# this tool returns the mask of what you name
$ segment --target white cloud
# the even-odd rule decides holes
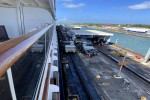
[[[84,6],[86,5],[83,3],[76,4],[70,3],[65,3],[62,5],[66,8],[80,8]]]
[[[64,2],[71,2],[75,0],[73,0],[61,0]]]
[[[146,9],[150,9],[150,1],[145,1],[145,2],[138,4],[129,6],[128,8],[130,9],[139,10]]]

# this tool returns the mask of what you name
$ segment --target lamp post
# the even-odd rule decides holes
[[[128,63],[125,62],[125,60],[127,56],[127,52],[124,52],[125,54],[122,62],[118,63],[119,66],[120,64],[120,70],[119,68],[118,76],[120,76],[123,66],[124,66]]]

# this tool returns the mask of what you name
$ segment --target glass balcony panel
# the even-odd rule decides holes
[[[20,100],[29,100],[33,99],[38,87],[41,74],[42,74],[42,70],[44,69],[45,53],[45,35],[43,35],[26,53],[12,66],[12,72],[14,81],[14,85],[16,93],[17,99]]]
[[[12,100],[12,98],[11,94],[8,80],[7,73],[5,73],[0,79],[0,100]]]

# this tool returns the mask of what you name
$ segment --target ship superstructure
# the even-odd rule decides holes
[[[44,100],[59,99],[59,85],[58,62],[58,51],[57,36],[55,26],[55,22],[56,0],[0,0],[0,28],[1,26],[0,35],[1,39],[8,35],[8,39],[1,41],[0,46],[0,100]]]

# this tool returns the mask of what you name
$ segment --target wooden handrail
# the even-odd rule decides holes
[[[15,46],[21,42],[34,35],[41,30],[36,30],[31,32],[30,32],[21,36],[17,38],[13,39],[0,43],[0,54],[4,53],[6,51],[11,48]]]
[[[18,38],[7,41],[0,44],[0,50],[1,48],[0,53],[0,78],[8,69],[9,68],[19,60],[26,52],[39,38],[45,34],[48,29],[50,29],[51,26],[53,26],[53,24],[49,25],[48,26],[41,29],[42,30],[37,30],[29,33],[25,35],[18,37]]]

